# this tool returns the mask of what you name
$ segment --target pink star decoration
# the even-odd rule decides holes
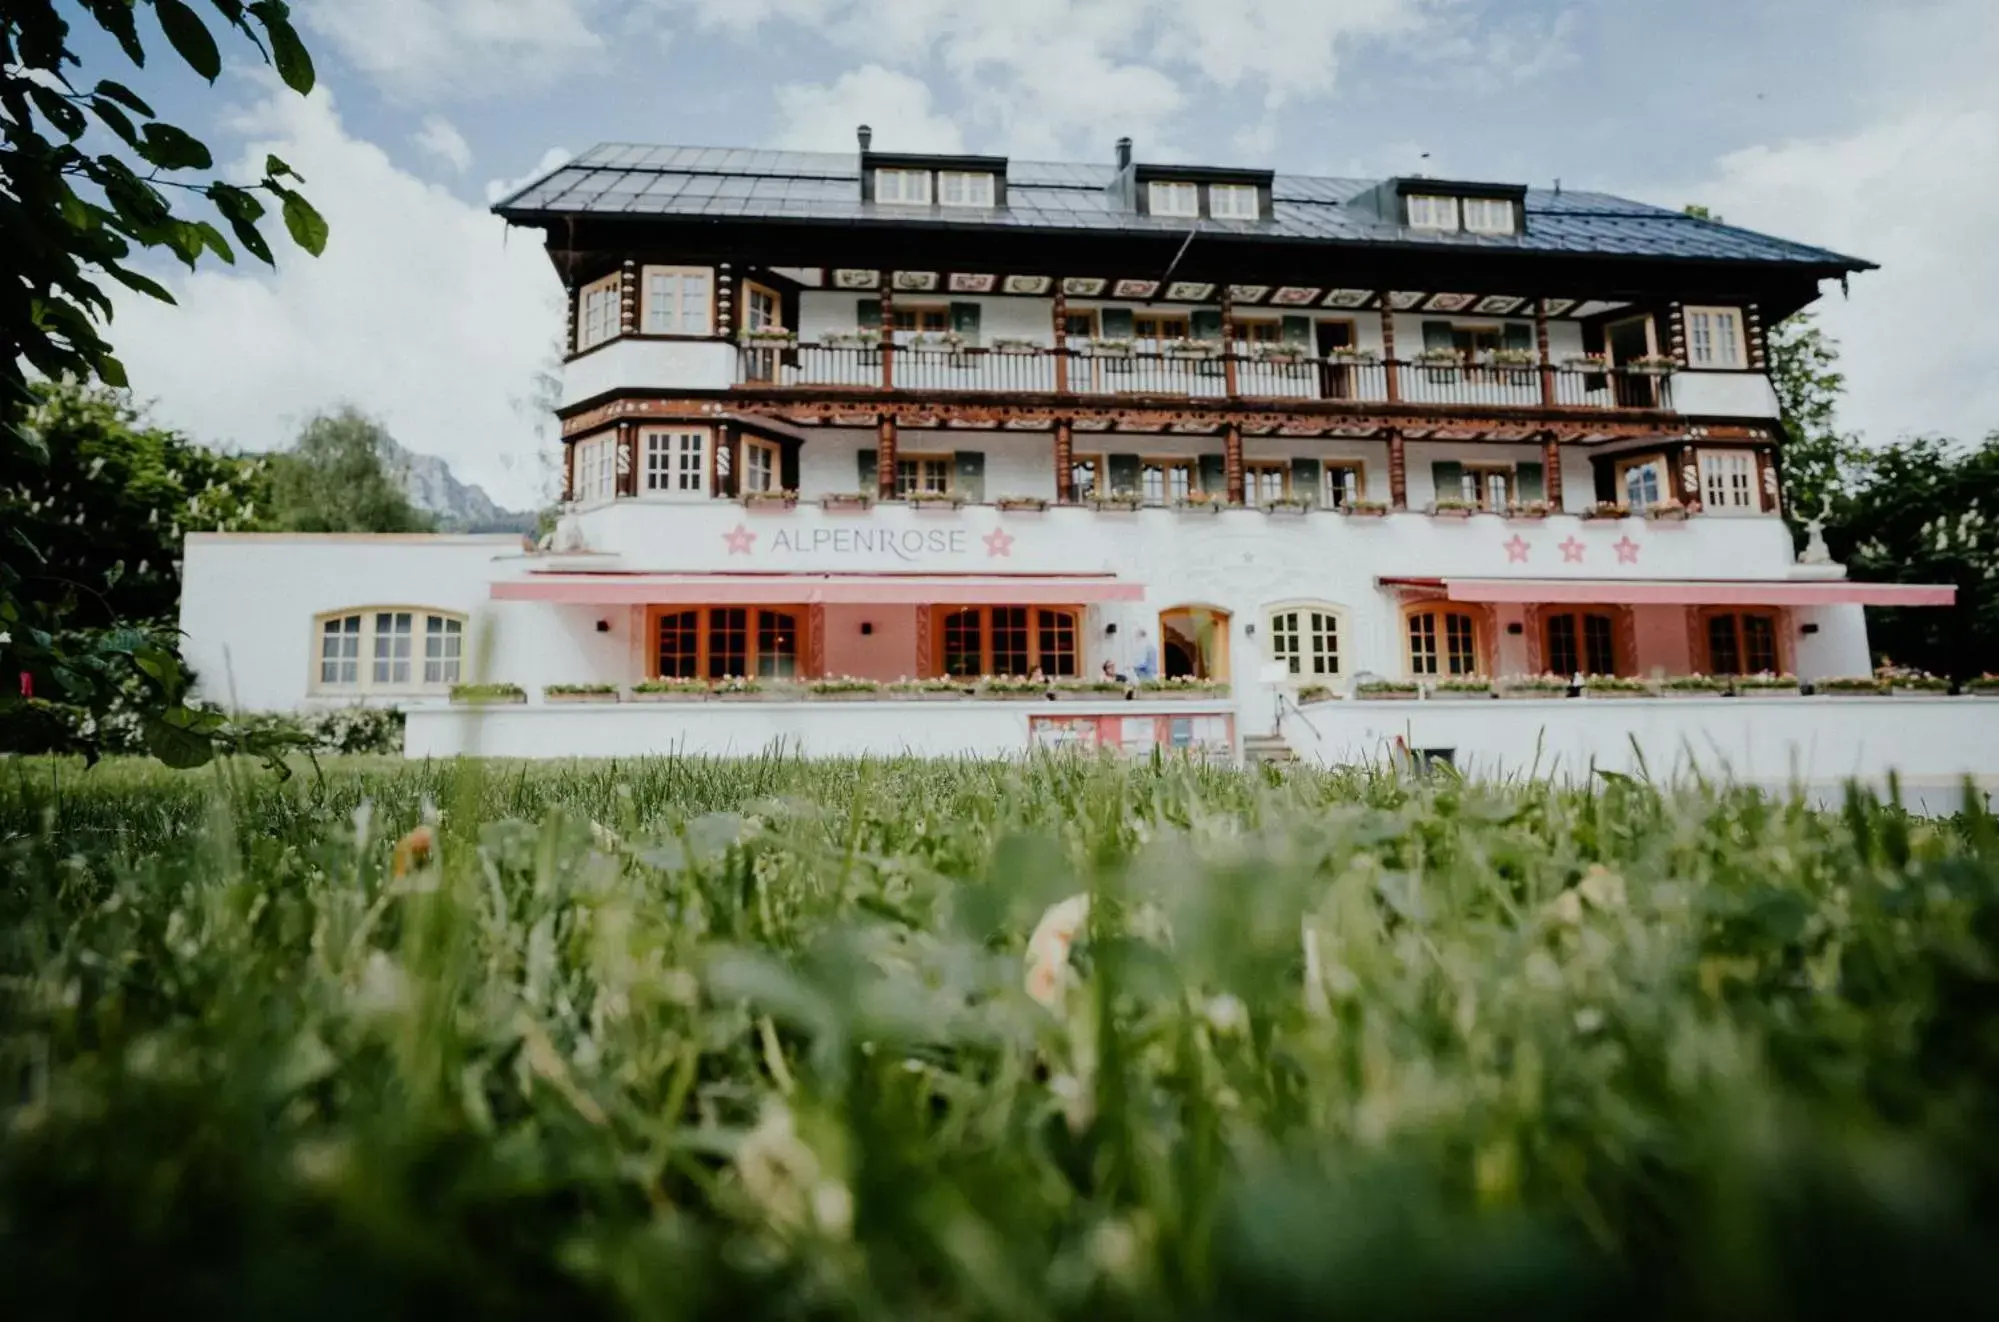
[[[987,549],[989,558],[1003,557],[1010,558],[1010,554],[1015,538],[1002,528],[995,528],[982,539]]]
[[[1617,542],[1612,544],[1612,549],[1616,552],[1619,564],[1637,564],[1640,545],[1626,535]]]
[[[722,535],[730,555],[747,555],[751,553],[758,534],[739,523],[735,529]]]
[[[1586,546],[1572,535],[1558,545],[1558,549],[1561,551],[1564,563],[1582,563]]]
[[[1502,544],[1509,563],[1525,563],[1528,559],[1530,546],[1517,532],[1512,538]]]

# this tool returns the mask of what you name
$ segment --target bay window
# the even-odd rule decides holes
[[[576,337],[576,351],[581,352],[615,337],[620,329],[621,276],[613,274],[585,286],[580,293]]]
[[[461,615],[417,607],[361,608],[322,616],[315,621],[318,646],[313,690],[320,693],[417,692],[442,690],[460,681],[465,620]]]
[[[649,492],[703,495],[707,489],[707,449],[710,434],[704,429],[649,430],[644,433],[644,489]]]
[[[1701,450],[1698,457],[1703,506],[1707,512],[1726,513],[1756,512],[1759,506],[1755,478],[1756,463],[1753,453],[1737,450]]]
[[[1747,367],[1740,309],[1717,307],[1689,307],[1684,310],[1687,336],[1687,360],[1690,367],[1698,369],[1729,370]]]
[[[649,266],[644,269],[644,327],[647,334],[706,335],[711,334],[712,318],[711,274],[707,268]]]

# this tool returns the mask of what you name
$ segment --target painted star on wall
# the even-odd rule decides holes
[[[1530,546],[1517,532],[1512,538],[1502,544],[1509,563],[1526,563],[1529,556]]]
[[[1619,564],[1636,564],[1641,546],[1626,535],[1617,542],[1612,544],[1612,549],[1616,552]]]
[[[752,551],[754,542],[759,534],[750,530],[742,524],[738,524],[732,531],[722,534],[729,555],[749,555]]]
[[[1572,535],[1557,545],[1561,552],[1564,563],[1582,563],[1587,546]]]
[[[995,528],[982,539],[988,552],[989,558],[1003,557],[1010,558],[1010,554],[1015,538],[1002,528]]]

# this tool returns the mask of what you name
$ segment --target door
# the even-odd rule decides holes
[[[1215,608],[1200,606],[1186,606],[1163,611],[1159,618],[1161,641],[1159,661],[1162,675],[1167,678],[1228,679],[1228,655],[1229,613]]]
[[[1320,379],[1321,399],[1349,399],[1354,397],[1351,366],[1329,362],[1336,350],[1348,349],[1354,347],[1354,329],[1351,321],[1321,320],[1316,325],[1316,353],[1320,361]]]
[[[1613,386],[1618,406],[1632,408],[1656,408],[1658,399],[1656,378],[1624,370],[1629,362],[1652,355],[1654,351],[1652,318],[1642,316],[1611,323],[1606,328],[1606,347],[1609,360],[1613,368]]]

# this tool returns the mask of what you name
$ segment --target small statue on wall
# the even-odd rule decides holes
[[[1798,563],[1820,565],[1834,563],[1823,537],[1823,527],[1831,519],[1832,497],[1828,494],[1823,498],[1817,518],[1806,520],[1807,544],[1798,557]]]

